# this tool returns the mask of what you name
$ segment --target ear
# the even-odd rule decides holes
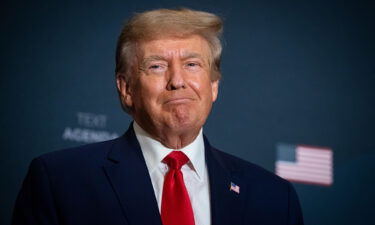
[[[130,88],[129,83],[128,83],[123,75],[118,75],[116,79],[117,87],[120,96],[121,102],[122,104],[128,108],[132,108],[133,104],[132,94]]]
[[[212,97],[212,102],[215,102],[217,98],[218,94],[219,84],[219,80],[215,80],[217,81],[211,81],[211,85]]]

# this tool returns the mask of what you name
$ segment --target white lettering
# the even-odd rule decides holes
[[[107,131],[100,131],[88,129],[66,127],[62,136],[63,139],[66,140],[78,142],[90,143],[104,141],[116,138],[119,136],[117,133],[111,133]]]
[[[89,113],[81,112],[77,112],[77,118],[78,124],[83,126],[90,127],[102,128],[106,127],[107,121],[107,115]]]

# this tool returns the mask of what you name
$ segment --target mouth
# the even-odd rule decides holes
[[[174,98],[168,99],[166,102],[165,100],[165,104],[182,104],[187,103],[193,101],[193,99],[192,98],[184,97],[180,97],[178,98]]]

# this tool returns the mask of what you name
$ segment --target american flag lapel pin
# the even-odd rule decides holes
[[[237,193],[238,194],[240,194],[240,187],[232,182],[230,184],[230,191],[233,191]]]

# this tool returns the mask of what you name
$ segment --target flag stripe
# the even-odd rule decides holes
[[[328,148],[315,147],[311,146],[297,145],[296,148],[297,149],[310,150],[316,152],[327,153],[327,152],[332,153],[332,150]]]
[[[330,180],[332,176],[328,175],[318,175],[302,173],[290,171],[289,172],[285,171],[280,171],[276,174],[282,177],[287,178],[290,176],[298,176],[304,179],[310,180],[313,179]]]
[[[286,161],[279,161],[275,163],[277,164],[280,163],[286,165],[298,165],[303,167],[312,168],[316,168],[327,169],[327,170],[332,168],[332,164],[330,162],[329,164],[325,162],[323,163],[325,164],[321,164],[314,162],[316,163],[310,162],[298,162],[298,163]]]
[[[310,185],[328,186],[331,186],[333,182],[334,181],[330,182],[325,182],[311,181],[301,180],[290,178],[287,179],[290,181],[296,183],[298,183]]]
[[[285,168],[279,167],[277,173],[278,171],[278,174],[284,173],[282,174],[300,174],[308,176],[320,176],[329,177],[333,174],[330,172],[312,171],[296,169],[297,168]]]
[[[312,163],[317,164],[324,164],[328,165],[331,164],[331,161],[329,160],[313,159],[304,157],[304,158],[297,157],[297,161],[300,162]]]
[[[288,167],[283,167],[281,166],[276,169],[280,172],[292,172],[305,174],[310,175],[308,174],[317,175],[325,175],[329,176],[333,174],[332,173],[331,171],[313,170],[308,169],[304,168]]]
[[[320,156],[324,157],[325,156],[332,156],[332,152],[324,151],[323,152],[318,150],[307,149],[303,148],[297,148],[296,151],[307,155]]]
[[[286,174],[282,174],[278,176],[285,178],[283,179],[288,179],[301,181],[318,183],[327,184],[332,184],[332,182],[333,182],[331,178],[324,178],[308,177],[304,175]]]
[[[299,166],[308,168],[312,168],[321,169],[329,170],[333,167],[332,166],[331,164],[320,164],[314,163],[316,164],[312,163],[301,162],[297,164],[299,165]]]
[[[313,181],[326,182],[330,182],[332,180],[331,177],[326,176],[326,177],[313,176],[309,176],[304,174],[286,174],[282,173],[280,174],[276,174],[286,179],[290,178],[295,179],[302,179],[308,181]]]
[[[297,155],[312,157],[317,158],[324,158],[324,159],[328,158],[332,158],[332,154],[321,154],[318,152],[313,153],[311,152],[307,152],[303,150],[299,149],[298,151],[297,149]]]
[[[310,168],[303,167],[297,166],[293,166],[278,164],[277,166],[277,170],[294,171],[298,170],[299,172],[303,172],[317,174],[324,174],[331,175],[332,173],[332,171],[330,170]]]
[[[333,157],[329,156],[314,156],[301,153],[298,153],[297,151],[297,158],[303,158],[315,160],[321,160],[323,161],[325,160],[329,160]]]
[[[331,160],[332,157],[331,156],[327,157],[326,156],[322,157],[316,156],[306,155],[302,153],[297,153],[297,159],[300,158],[310,159],[315,160],[323,160],[321,161],[327,160]]]

